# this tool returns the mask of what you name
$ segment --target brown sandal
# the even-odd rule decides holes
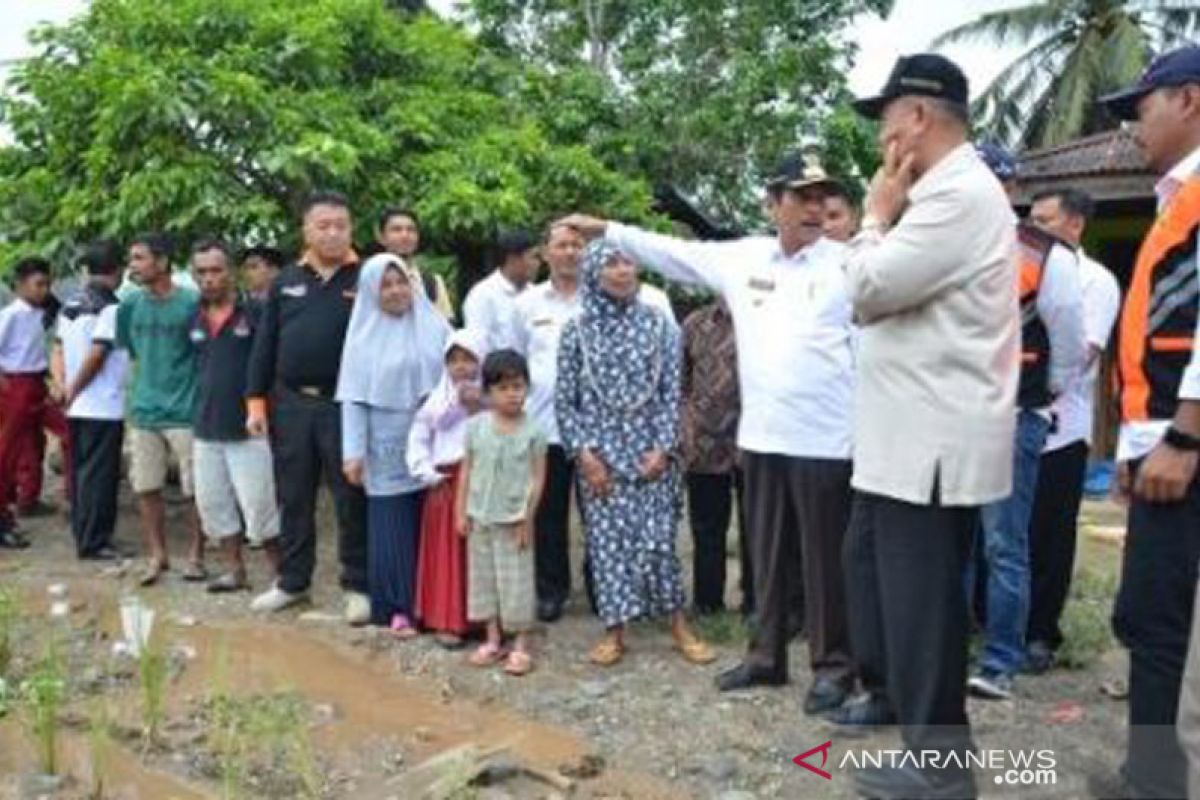
[[[625,646],[610,638],[604,638],[591,649],[588,657],[590,662],[598,666],[606,667],[613,666],[621,661],[625,652]]]
[[[709,645],[690,632],[681,636],[675,637],[674,647],[683,657],[687,662],[698,665],[702,665],[710,663],[716,659],[716,654]]]

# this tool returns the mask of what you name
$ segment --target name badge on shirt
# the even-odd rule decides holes
[[[289,297],[298,298],[306,296],[307,292],[307,286],[304,284],[300,284],[296,285],[282,287],[280,290],[282,294]]]
[[[532,320],[531,324],[534,327],[544,327],[553,325],[554,321],[552,317],[543,317]]]
[[[342,295],[343,298],[352,301],[356,298],[356,290],[347,290],[343,290]]]
[[[775,280],[759,276],[753,276],[749,278],[748,285],[752,291],[760,293],[753,298],[752,303],[755,307],[761,306],[765,302],[766,294],[775,292],[776,286]]]
[[[250,336],[251,332],[248,324],[242,319],[236,326],[233,331],[234,337],[244,338]]]

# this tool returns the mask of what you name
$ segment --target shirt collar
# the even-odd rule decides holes
[[[493,274],[494,279],[498,286],[509,296],[514,296],[520,293],[521,289],[514,284],[498,267]]]
[[[1158,199],[1159,207],[1165,206],[1174,196],[1181,186],[1190,178],[1200,172],[1200,147],[1197,147],[1156,183],[1155,192]]]

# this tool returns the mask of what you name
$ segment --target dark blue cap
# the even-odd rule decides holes
[[[1200,83],[1200,46],[1191,45],[1166,53],[1153,60],[1134,86],[1100,98],[1099,102],[1103,104],[1112,115],[1123,120],[1137,120],[1137,105],[1143,97],[1160,88],[1180,86],[1191,83]]]
[[[992,143],[981,143],[976,146],[976,152],[980,158],[989,168],[1001,182],[1007,182],[1016,178],[1018,171],[1017,161],[1011,152],[999,145]]]

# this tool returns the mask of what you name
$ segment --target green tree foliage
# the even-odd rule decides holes
[[[586,141],[607,164],[629,174],[645,176],[652,184],[672,183],[720,219],[745,225],[758,221],[761,181],[784,151],[810,145],[820,148],[828,131],[840,135],[837,158],[856,157],[862,149],[849,143],[870,137],[867,127],[843,113],[832,129],[827,124],[845,102],[845,85],[854,47],[841,37],[854,15],[865,12],[887,13],[891,0],[823,0],[819,2],[780,2],[776,0],[728,0],[724,2],[609,0],[469,0],[460,5],[486,45],[503,55],[514,55],[543,71],[526,74],[518,93],[538,115],[555,141]],[[871,165],[844,159],[838,167],[859,172]]]
[[[1153,53],[1185,44],[1200,27],[1200,5],[1186,0],[1052,0],[984,14],[979,18],[943,34],[934,43],[935,47],[958,42],[984,40],[999,45],[1018,45],[1028,48],[994,79],[974,104],[973,112],[981,134],[1016,147],[1043,147],[1062,143],[1081,135],[1114,127],[1115,123],[1096,103],[1098,97],[1134,83]]]
[[[416,208],[432,246],[475,263],[483,245],[502,225],[539,224],[554,213],[581,206],[637,217],[647,215],[651,198],[647,186],[608,169],[582,144],[553,139],[503,93],[524,69],[479,47],[463,30],[428,13],[398,11],[377,0],[93,0],[84,14],[66,25],[40,28],[32,37],[38,54],[17,66],[0,108],[14,141],[0,153],[0,255],[7,264],[18,247],[64,257],[81,241],[100,235],[124,238],[141,229],[165,229],[184,242],[203,234],[219,234],[234,241],[275,240],[295,244],[295,206],[314,187],[347,192],[358,215],[360,240],[369,237],[375,210],[394,201]]]

